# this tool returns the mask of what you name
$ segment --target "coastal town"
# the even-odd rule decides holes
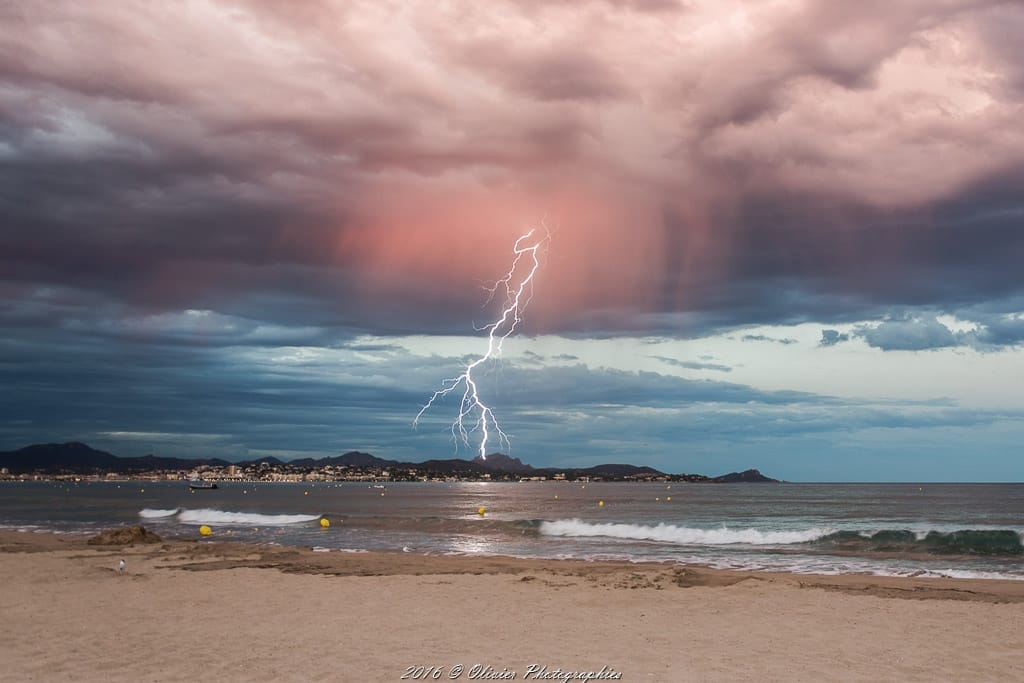
[[[606,464],[583,468],[535,468],[517,459],[498,453],[472,459],[429,460],[417,463],[391,461],[356,451],[333,457],[284,461],[272,457],[234,463],[217,460],[166,458],[151,456],[121,458],[79,443],[33,445],[14,451],[0,453],[0,481],[198,481],[216,484],[235,482],[372,482],[548,481],[704,482],[721,483],[744,482],[775,482],[756,470],[711,477],[700,474],[664,473],[650,467],[627,464]]]
[[[234,482],[337,482],[350,481],[379,483],[386,482],[520,481],[641,481],[666,482],[687,480],[694,481],[706,479],[700,475],[677,475],[649,472],[614,475],[579,475],[573,470],[544,470],[534,474],[497,471],[426,469],[415,466],[398,467],[327,465],[321,467],[293,466],[286,463],[259,462],[242,465],[231,464],[226,466],[206,465],[189,470],[110,471],[89,473],[40,471],[11,473],[9,468],[0,468],[0,480],[116,481],[168,481],[183,480],[221,483]]]

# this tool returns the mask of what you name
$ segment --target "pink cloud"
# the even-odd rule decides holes
[[[463,283],[495,277],[518,230],[546,216],[558,226],[545,278],[558,296],[535,304],[538,328],[584,310],[595,316],[698,309],[714,299],[717,283],[800,262],[800,241],[827,241],[856,256],[849,231],[866,212],[921,212],[1024,163],[1019,47],[1005,29],[1024,21],[1020,6],[995,2],[830,3],[652,2],[379,3],[375,2],[115,4],[33,2],[4,10],[0,60],[0,121],[18,132],[8,155],[20,160],[75,158],[94,169],[111,167],[133,182],[109,182],[104,189],[135,216],[227,202],[296,212],[291,218],[236,245],[241,261],[273,263],[276,249],[284,261],[355,268],[362,296],[413,296],[438,307]],[[790,257],[756,268],[748,206],[764,199],[830,207],[782,236],[767,225],[764,241],[793,239]],[[139,220],[133,229],[99,231],[115,248],[171,240]],[[450,282],[435,290],[410,284],[432,277]],[[117,170],[141,164],[151,175]]]

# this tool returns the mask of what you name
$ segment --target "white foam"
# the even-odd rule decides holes
[[[1024,574],[948,568],[931,568],[920,564],[904,565],[889,563],[878,563],[856,558],[810,557],[789,556],[785,557],[751,556],[737,561],[723,558],[698,558],[694,561],[680,564],[692,564],[720,569],[762,572],[790,572],[796,574],[809,574],[834,576],[849,575],[888,576],[892,577],[1024,580]]]
[[[833,528],[819,527],[793,531],[771,531],[748,528],[732,529],[725,527],[714,529],[705,529],[662,524],[650,525],[607,523],[589,523],[576,519],[541,522],[540,533],[544,535],[570,537],[603,537],[633,540],[644,540],[689,545],[721,545],[736,544],[759,545],[777,545],[803,543],[835,533]]]
[[[86,531],[71,531],[30,524],[8,524],[4,523],[0,525],[0,530],[22,533],[50,534],[57,535],[82,535],[96,532]]]
[[[252,513],[223,511],[214,509],[183,509],[178,516],[178,520],[183,523],[190,524],[221,524],[245,526],[278,526],[303,523],[318,520],[322,515],[281,514],[275,515]]]
[[[948,568],[936,570],[927,573],[935,576],[959,579],[986,579],[1009,580],[1024,580],[1024,575],[987,571],[963,570]]]
[[[139,516],[143,518],[161,518],[173,516],[178,513],[179,508],[167,509],[154,509],[146,508],[139,511]]]

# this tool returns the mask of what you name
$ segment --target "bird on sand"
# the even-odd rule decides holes
[[[120,574],[124,572],[125,568],[125,561],[122,559],[118,562],[117,571]]]

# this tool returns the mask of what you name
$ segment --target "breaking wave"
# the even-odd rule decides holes
[[[572,519],[542,522],[539,529],[542,535],[568,537],[597,537],[698,546],[741,545],[762,546],[798,546],[818,552],[873,555],[892,554],[954,556],[1018,557],[1024,555],[1024,534],[1014,529],[915,530],[899,529],[873,530],[838,530],[827,526],[788,531],[720,527],[708,529],[664,524],[651,525],[612,523],[592,523]]]
[[[215,509],[184,509],[178,515],[178,521],[187,524],[217,524],[247,526],[277,526],[297,524],[318,520],[322,515],[280,514],[268,514],[222,511]]]
[[[759,545],[778,545],[804,543],[825,537],[835,532],[833,528],[816,528],[794,531],[767,531],[750,528],[733,529],[727,528],[705,529],[664,524],[650,525],[611,523],[591,523],[574,519],[542,522],[539,532],[544,535],[570,537],[600,537],[661,542],[688,545],[719,545],[736,544]]]
[[[178,508],[168,509],[154,509],[146,508],[139,511],[139,516],[148,519],[153,519],[169,517],[177,514],[179,510]]]

